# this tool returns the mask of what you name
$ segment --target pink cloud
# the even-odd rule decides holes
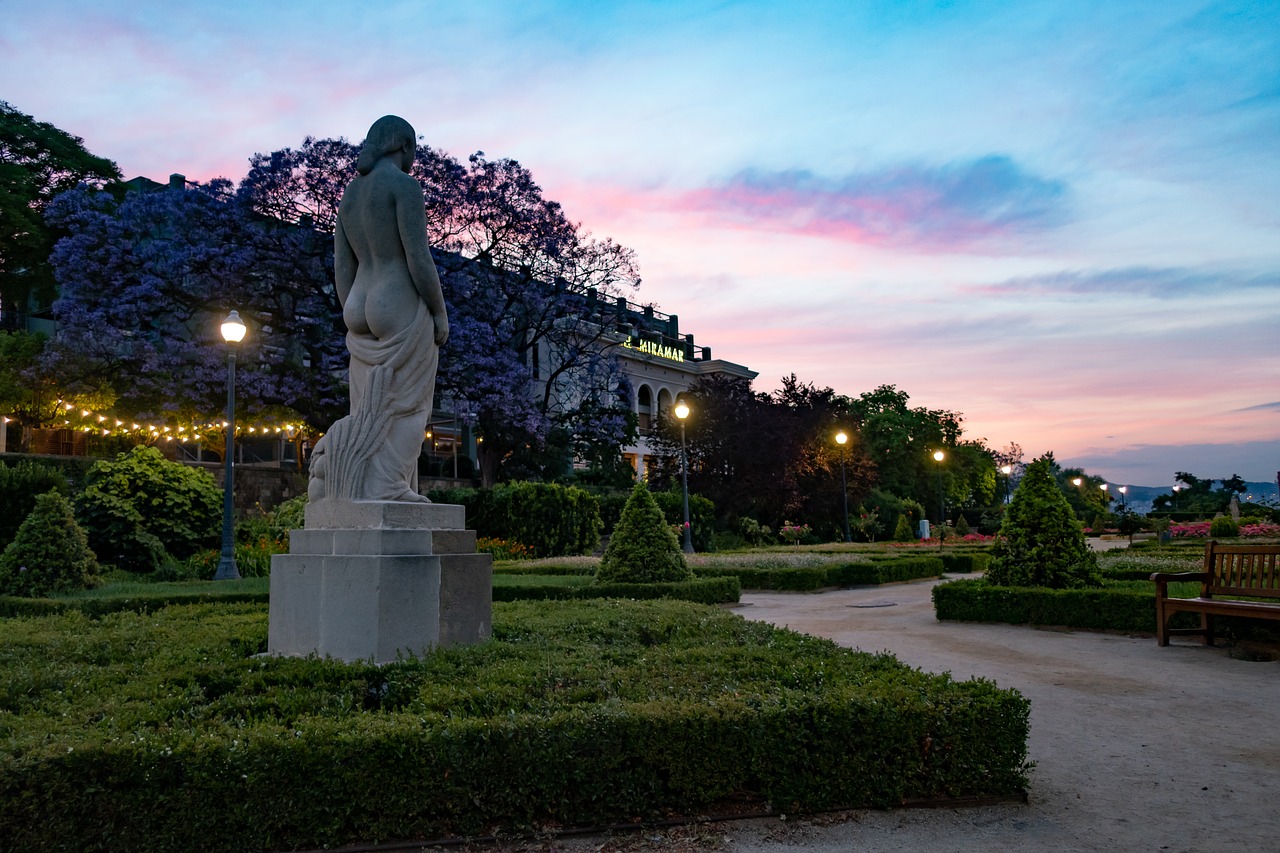
[[[1061,182],[1030,174],[1007,157],[995,155],[936,167],[903,166],[827,179],[805,170],[774,172],[751,170],[741,172],[722,185],[687,192],[675,202],[681,210],[706,213],[728,225],[751,229],[778,229],[874,246],[909,248],[921,252],[998,251],[1003,243],[1025,240],[1062,224],[1067,218],[1067,187]]]

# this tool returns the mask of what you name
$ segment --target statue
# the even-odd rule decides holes
[[[439,349],[448,338],[449,328],[441,285],[428,243],[423,195],[419,183],[409,175],[416,151],[416,134],[405,119],[389,115],[374,122],[359,155],[356,178],[348,185],[340,202],[334,237],[336,289],[348,330],[350,414],[336,422],[317,444],[313,455],[308,493],[312,500],[328,497],[351,500],[429,502],[417,492],[417,463],[432,408]]]

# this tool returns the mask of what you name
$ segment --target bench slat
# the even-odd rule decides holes
[[[1205,548],[1200,597],[1191,599],[1172,598],[1168,596],[1168,582],[1183,579],[1174,575],[1158,573],[1151,575],[1157,586],[1157,638],[1159,645],[1166,646],[1171,634],[1201,634],[1207,646],[1213,644],[1213,615],[1235,615],[1280,620],[1280,605],[1264,601],[1237,601],[1238,597],[1251,598],[1280,599],[1280,545],[1221,545],[1211,540]],[[1201,628],[1169,631],[1168,620],[1174,612],[1201,612]]]

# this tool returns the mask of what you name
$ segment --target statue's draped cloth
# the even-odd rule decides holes
[[[417,491],[417,459],[399,460],[386,441],[394,422],[406,419],[418,422],[419,431],[424,433],[430,416],[440,349],[435,343],[433,319],[425,303],[419,300],[415,319],[404,331],[383,340],[348,332],[346,342],[350,355],[349,382],[352,413],[336,422],[324,439],[326,459],[325,488],[327,497],[357,500],[401,500],[407,490]]]

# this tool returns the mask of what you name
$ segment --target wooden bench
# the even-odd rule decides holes
[[[1203,571],[1180,573],[1153,573],[1150,578],[1156,585],[1157,638],[1159,646],[1167,646],[1170,635],[1202,635],[1206,645],[1214,645],[1214,617],[1218,615],[1280,620],[1280,545],[1223,545],[1211,540],[1205,547]],[[1171,598],[1168,594],[1168,583],[1194,580],[1201,584],[1200,596],[1192,598]],[[1201,614],[1201,626],[1197,628],[1169,629],[1168,622],[1175,612],[1196,612]],[[1245,601],[1238,598],[1272,599],[1272,601]]]

